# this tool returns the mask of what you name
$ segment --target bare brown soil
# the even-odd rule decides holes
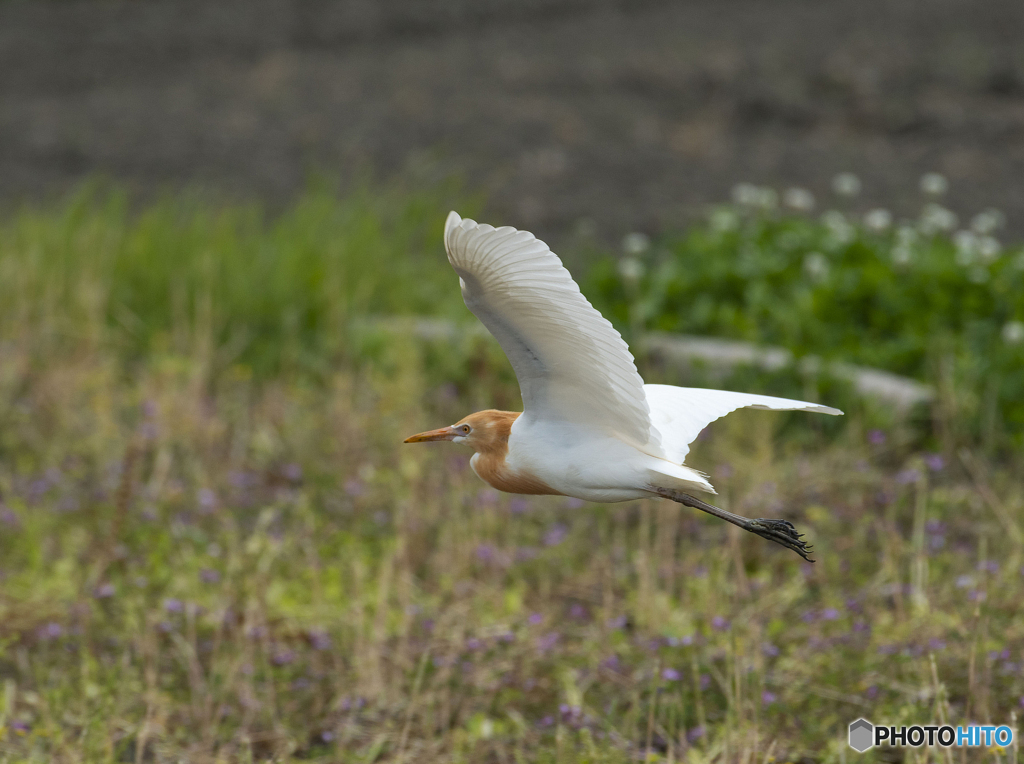
[[[806,186],[823,196],[834,173],[850,169],[864,180],[863,207],[884,204],[906,214],[919,205],[918,178],[924,171],[941,170],[951,182],[948,204],[964,215],[992,205],[1005,210],[1015,233],[1024,228],[1024,8],[1020,0],[770,0],[634,0],[308,0],[57,2],[0,2],[0,199],[9,202],[63,191],[94,172],[106,173],[144,191],[198,183],[235,195],[287,200],[315,167],[345,174],[362,167],[384,176],[423,167],[461,172],[491,193],[494,220],[529,227],[558,241],[584,224],[610,240],[631,229],[650,231],[678,224],[708,203],[722,200],[737,181]]]

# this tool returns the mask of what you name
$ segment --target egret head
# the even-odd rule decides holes
[[[404,443],[413,443],[435,441],[450,441],[471,446],[476,452],[485,452],[490,450],[507,448],[508,439],[512,424],[519,415],[519,412],[508,412],[493,410],[485,410],[470,415],[450,426],[417,434],[405,439]]]

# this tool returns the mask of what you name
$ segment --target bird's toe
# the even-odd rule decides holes
[[[748,530],[762,537],[775,542],[795,552],[807,561],[814,562],[809,556],[812,548],[801,540],[803,534],[798,533],[794,525],[787,520],[759,518],[751,521]]]

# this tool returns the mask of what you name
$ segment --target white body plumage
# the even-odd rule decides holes
[[[445,223],[445,243],[449,261],[458,275],[465,303],[500,343],[515,371],[522,393],[524,413],[485,411],[471,415],[455,425],[411,437],[406,441],[451,440],[473,446],[477,451],[471,462],[477,475],[497,488],[510,492],[562,494],[596,502],[616,502],[657,495],[691,504],[792,548],[803,548],[797,537],[777,538],[781,521],[750,521],[685,497],[684,491],[715,492],[705,475],[684,465],[690,444],[707,424],[740,407],[842,414],[838,410],[814,403],[736,392],[644,384],[625,342],[611,324],[588,302],[554,252],[528,232],[477,224],[452,212]]]

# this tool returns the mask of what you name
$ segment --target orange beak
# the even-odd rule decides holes
[[[450,426],[417,434],[405,439],[403,443],[412,443],[436,441],[449,441],[454,439],[458,434],[453,426]]]

